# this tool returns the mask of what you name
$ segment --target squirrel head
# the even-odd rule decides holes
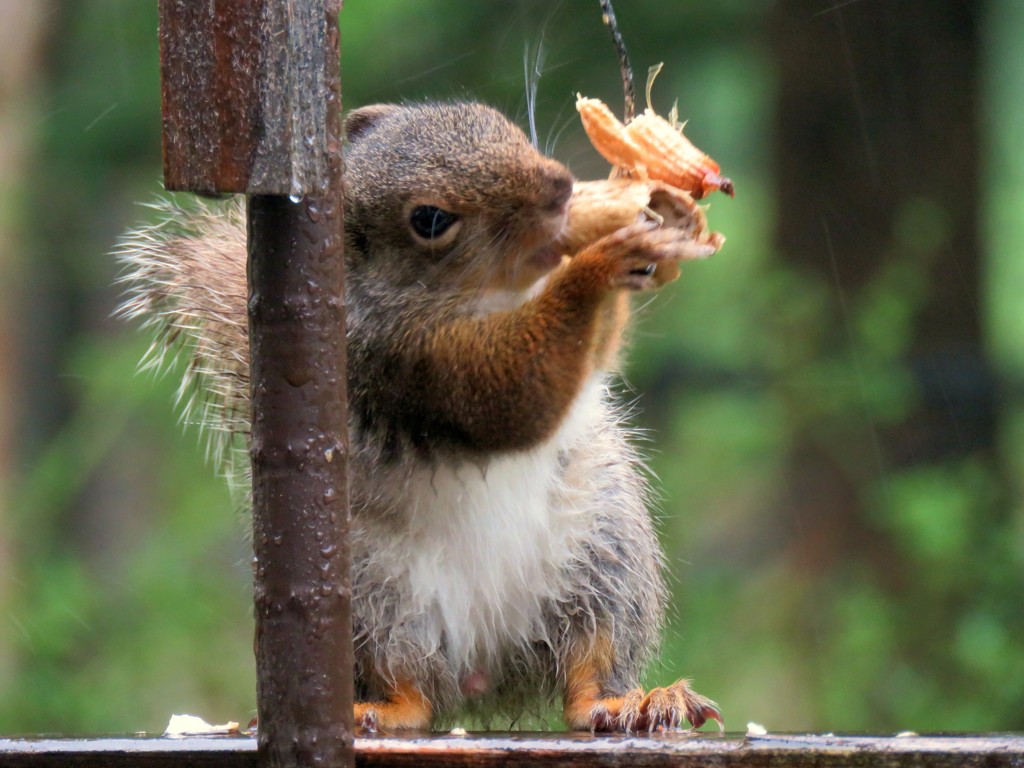
[[[353,111],[346,118],[345,190],[346,228],[349,246],[347,258],[356,279],[361,272],[399,288],[420,285],[430,290],[456,295],[477,294],[493,289],[523,291],[561,262],[554,243],[564,226],[574,178],[563,165],[540,154],[518,127],[493,108],[468,102],[430,103],[405,105],[374,105]]]

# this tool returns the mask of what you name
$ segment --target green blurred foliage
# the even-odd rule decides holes
[[[665,60],[653,97],[662,113],[678,98],[689,136],[716,156],[736,182],[739,196],[712,200],[710,222],[729,239],[718,258],[686,268],[682,281],[642,307],[624,390],[637,399],[662,497],[661,522],[675,589],[672,624],[650,682],[688,675],[722,704],[731,729],[755,720],[774,730],[999,730],[1024,728],[1024,519],[1020,507],[1024,425],[1019,392],[1004,398],[996,460],[973,455],[877,470],[877,435],[900,422],[918,395],[905,365],[917,314],[929,295],[928,260],[945,238],[943,212],[925,197],[909,198],[898,212],[890,246],[894,257],[855,295],[794,268],[772,246],[776,209],[770,128],[775,73],[763,33],[773,3],[757,0],[684,5],[649,0],[621,4],[618,14],[638,72]],[[0,620],[10,662],[0,683],[0,732],[157,732],[174,712],[245,721],[254,707],[248,543],[224,484],[206,465],[196,429],[175,420],[174,372],[159,378],[134,372],[146,341],[107,317],[118,299],[110,250],[117,233],[147,216],[135,203],[158,195],[160,105],[155,3],[64,1],[54,10],[32,167],[18,209],[30,254],[23,347],[28,350],[23,455],[12,510],[13,592]],[[585,179],[607,172],[577,126],[572,98],[577,91],[619,103],[618,68],[593,2],[348,1],[342,17],[345,105],[397,99],[464,97],[489,101],[527,127],[525,70],[543,60],[536,114],[540,143]],[[1011,0],[986,5],[983,120],[987,140],[984,317],[994,365],[1011,382],[1023,371],[1020,246],[1024,229],[1023,69],[1015,52],[1024,15]],[[791,466],[811,449],[855,479],[856,518],[789,515]],[[836,317],[844,318],[845,340],[836,343]]]

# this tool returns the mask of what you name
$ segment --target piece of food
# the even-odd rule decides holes
[[[230,722],[218,725],[211,725],[201,718],[193,715],[172,715],[163,736],[168,737],[207,736],[237,735],[239,731],[239,724],[235,722]]]
[[[623,125],[602,101],[577,95],[577,106],[584,129],[595,148],[613,165],[643,180],[659,181],[683,190],[698,200],[718,188],[733,197],[734,193],[732,181],[720,175],[720,166],[707,155],[694,146],[682,133],[682,125],[673,118],[671,122],[659,116],[650,107],[627,125]]]
[[[573,254],[602,237],[624,227],[647,220],[658,221],[663,227],[677,229],[695,243],[706,247],[693,249],[696,255],[709,256],[719,250],[725,240],[723,235],[708,230],[704,209],[695,202],[692,196],[682,190],[658,181],[620,178],[601,181],[576,182],[570,199],[567,229],[559,242],[567,254]]]

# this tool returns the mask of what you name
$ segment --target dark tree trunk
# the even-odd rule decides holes
[[[10,212],[18,210],[18,197],[32,172],[33,124],[37,118],[36,95],[39,85],[42,55],[47,32],[46,19],[51,10],[47,1],[0,5],[0,211],[0,271],[4,275],[5,297],[0,306],[0,613],[6,613],[15,574],[15,548],[10,545],[15,521],[10,514],[13,481],[22,451],[24,425],[20,422],[27,403],[22,390],[24,346],[19,337],[24,333],[23,320],[26,310],[23,299],[27,250],[23,217]],[[10,633],[0,633],[0,681],[10,680]],[[0,682],[0,695],[5,693],[6,683]]]
[[[829,287],[832,300],[821,337],[820,359],[832,359],[844,373],[835,384],[850,390],[851,409],[827,423],[810,419],[793,449],[789,505],[799,506],[801,519],[821,529],[806,539],[829,551],[805,552],[812,560],[834,557],[843,546],[857,546],[864,489],[890,469],[991,451],[994,429],[994,391],[982,344],[979,287],[981,268],[978,231],[979,147],[978,115],[980,3],[912,0],[845,3],[820,0],[794,0],[774,6],[770,36],[779,68],[774,151],[778,209],[777,244],[783,258],[816,283]],[[908,373],[915,392],[901,415],[880,412],[871,393],[878,379],[900,369]],[[909,319],[889,318],[875,299],[886,292],[910,311]]]

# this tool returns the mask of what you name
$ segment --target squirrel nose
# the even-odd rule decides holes
[[[564,208],[572,193],[574,181],[573,177],[564,168],[560,168],[556,171],[548,176],[548,192],[547,197],[548,201],[544,207],[549,210],[555,212],[559,211]]]

